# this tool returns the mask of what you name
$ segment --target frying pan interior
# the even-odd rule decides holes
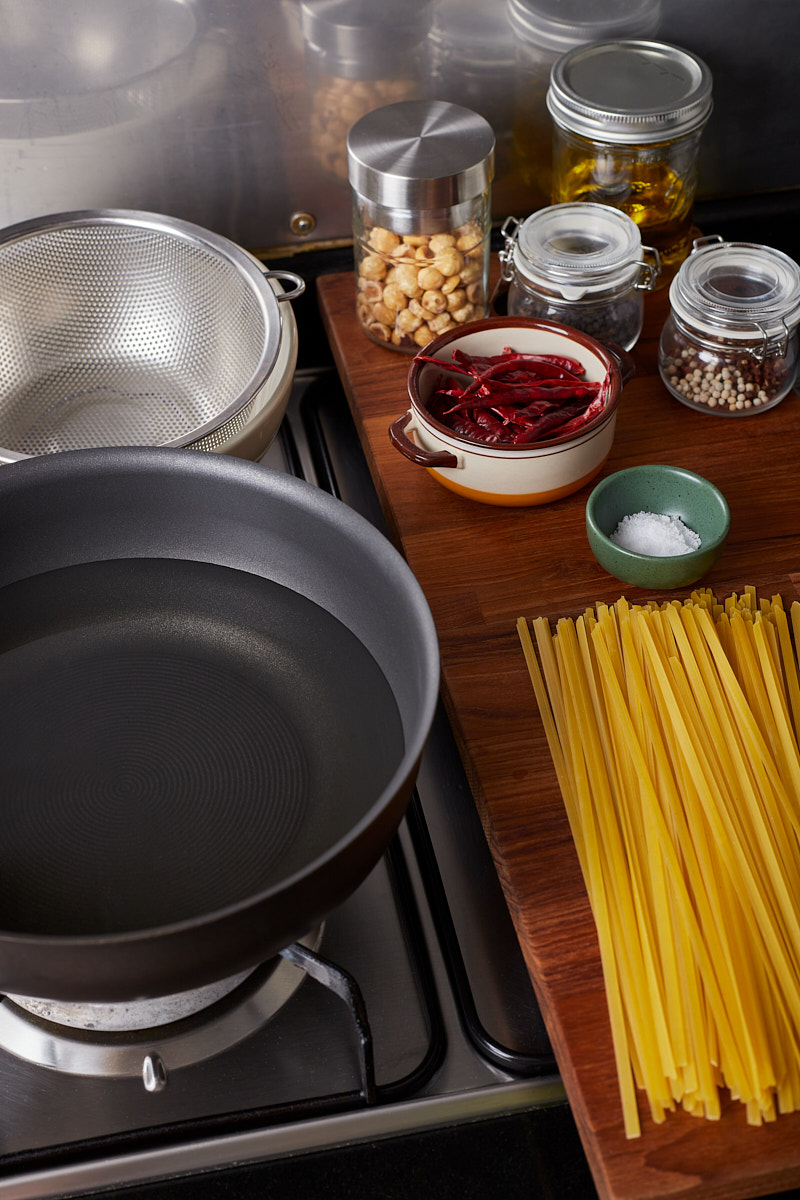
[[[163,994],[199,986],[267,958],[307,930],[358,885],[381,855],[405,808],[438,693],[438,652],[430,612],[408,566],[379,533],[345,506],[302,482],[237,459],[178,450],[127,448],[70,452],[16,463],[0,472],[0,693],[4,836],[0,841],[0,989],[55,999],[111,1000]]]

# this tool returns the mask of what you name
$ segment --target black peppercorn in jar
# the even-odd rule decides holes
[[[659,374],[673,396],[689,407],[721,416],[752,416],[778,404],[794,386],[798,362],[798,324],[800,320],[800,267],[789,257],[776,249],[756,244],[700,238],[670,286],[670,314],[662,330],[659,349]]]
[[[414,353],[440,334],[456,326],[485,316],[488,311],[488,278],[491,219],[490,191],[494,158],[494,135],[489,122],[469,109],[443,101],[388,104],[360,119],[348,133],[348,163],[353,195],[353,222],[356,283],[356,310],[362,329],[371,339],[393,349]]]
[[[521,224],[511,217],[504,224],[505,248],[500,253],[503,278],[508,282],[508,315],[544,318],[579,329],[602,341],[611,341],[629,351],[636,344],[643,324],[643,291],[651,289],[661,270],[657,252],[642,246],[639,228],[624,212],[604,205],[580,202],[552,206],[535,212]]]
[[[649,40],[623,40],[582,46],[565,54],[553,65],[546,103],[554,124],[553,202],[584,201],[604,203],[624,211],[639,225],[644,240],[659,251],[662,267],[661,284],[668,282],[689,252],[700,136],[712,109],[712,77],[705,62],[680,47]]]

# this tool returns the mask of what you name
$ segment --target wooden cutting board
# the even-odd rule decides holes
[[[354,313],[354,277],[348,273],[320,278],[317,289],[324,322],[391,534],[426,592],[441,641],[444,698],[600,1197],[622,1200],[750,1198],[800,1185],[800,1113],[759,1128],[747,1127],[742,1105],[730,1103],[718,1123],[677,1112],[657,1127],[641,1105],[642,1137],[628,1140],[624,1136],[598,947],[592,917],[515,627],[517,617],[576,615],[588,605],[625,596],[633,601],[654,595],[618,583],[599,567],[587,546],[584,507],[591,486],[549,506],[514,509],[487,506],[456,496],[400,455],[389,443],[388,426],[407,409],[407,357],[374,344],[361,333]],[[691,411],[671,397],[656,374],[658,337],[669,306],[664,290],[646,298],[645,329],[634,353],[638,373],[624,389],[612,452],[603,474],[638,463],[669,462],[706,475],[726,494],[732,517],[730,540],[714,570],[702,582],[723,596],[752,584],[763,594],[781,593],[787,604],[800,596],[800,400],[794,392],[773,410],[740,420]]]

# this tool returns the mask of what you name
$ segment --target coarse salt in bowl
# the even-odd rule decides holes
[[[677,588],[693,584],[706,575],[721,554],[730,529],[730,512],[723,494],[708,479],[681,467],[663,464],[649,464],[618,471],[606,476],[592,491],[586,504],[586,528],[589,544],[599,564],[611,575],[623,582],[647,589]]]
[[[685,554],[699,548],[701,544],[700,536],[674,514],[639,512],[624,516],[611,536],[611,540],[617,545],[637,553],[660,557],[668,557]]]
[[[625,382],[633,372],[633,359],[624,350],[611,350],[587,334],[549,320],[519,317],[495,317],[458,326],[433,340],[412,361],[408,375],[409,410],[393,422],[388,433],[395,448],[410,461],[426,468],[441,485],[464,497],[491,505],[518,506],[545,504],[567,496],[591,481],[603,467],[613,443],[617,408]],[[487,443],[464,436],[434,416],[428,407],[439,387],[464,383],[466,377],[453,369],[453,351],[463,351],[472,356],[500,355],[507,347],[521,354],[555,355],[579,361],[584,381],[598,385],[602,403],[581,426],[566,434],[552,433],[527,444]]]

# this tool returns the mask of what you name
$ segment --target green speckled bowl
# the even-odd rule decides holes
[[[699,581],[711,568],[721,553],[730,529],[730,512],[724,496],[709,480],[683,468],[660,464],[650,464],[622,470],[605,477],[590,494],[586,508],[586,529],[590,546],[598,562],[607,572],[623,582],[645,589],[659,590],[683,587]],[[637,553],[616,545],[609,538],[623,517],[640,511],[677,516],[701,537],[699,549],[681,555],[661,557]]]

